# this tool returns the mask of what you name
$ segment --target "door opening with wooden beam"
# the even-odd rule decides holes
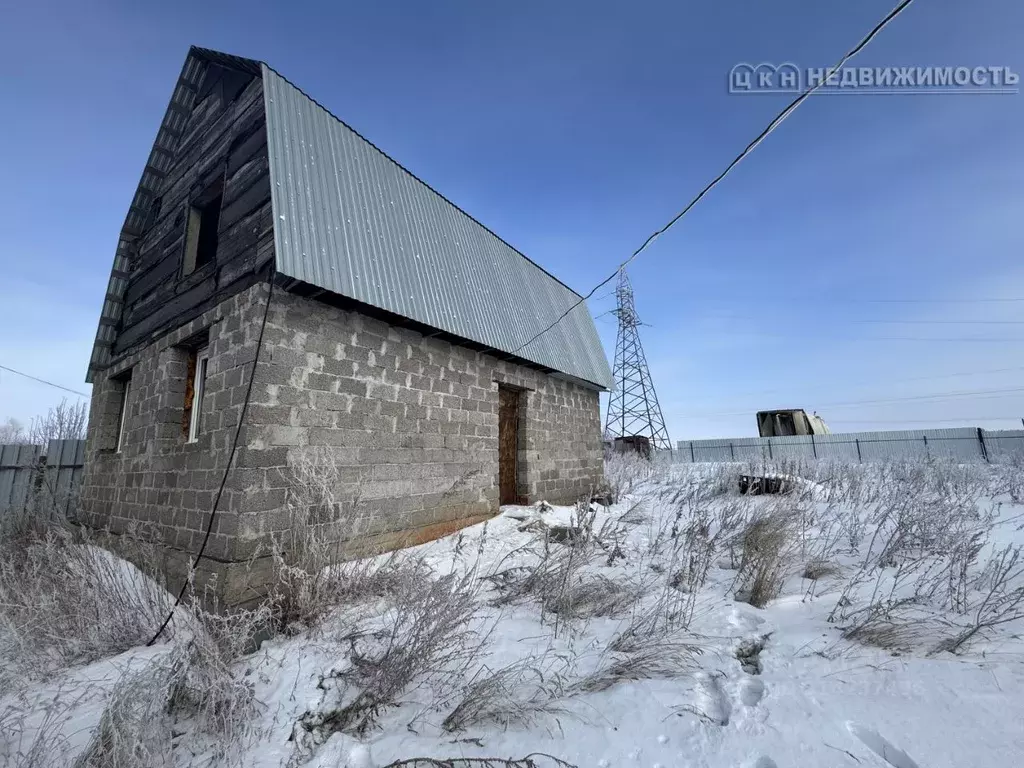
[[[519,415],[521,391],[499,385],[499,418],[498,431],[499,453],[499,503],[502,505],[519,503],[518,482]]]

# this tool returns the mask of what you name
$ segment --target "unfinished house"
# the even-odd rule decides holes
[[[82,524],[119,533],[132,528],[160,544],[171,584],[179,583],[211,531],[196,577],[215,585],[223,606],[241,605],[258,598],[271,578],[270,548],[295,521],[296,478],[318,461],[336,491],[307,518],[320,534],[382,549],[428,540],[495,514],[502,503],[571,502],[591,492],[603,472],[598,392],[611,387],[611,374],[588,309],[574,292],[401,166],[262,62],[194,48],[188,54],[119,237],[88,376],[94,386],[80,512]]]

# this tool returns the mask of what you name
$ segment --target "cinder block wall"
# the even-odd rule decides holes
[[[115,549],[121,548],[121,535],[128,532],[161,545],[162,566],[171,587],[176,589],[188,572],[190,557],[198,552],[206,532],[215,494],[223,475],[255,357],[257,336],[269,286],[261,283],[229,299],[95,376],[91,403],[85,465],[81,482],[78,523],[113,534],[107,542]],[[200,590],[215,577],[218,591],[227,603],[239,603],[253,596],[247,586],[249,576],[228,565],[234,563],[238,525],[239,481],[230,475],[203,558],[196,572]],[[196,443],[186,443],[184,408],[188,348],[196,337],[208,334],[210,357],[203,409],[205,429]],[[117,451],[118,416],[124,380],[131,375],[121,450]],[[239,450],[235,466],[241,469],[266,458]],[[126,557],[135,555],[129,548],[122,549]]]
[[[293,520],[287,506],[295,463],[305,455],[331,458],[342,480],[339,497],[356,516],[355,534],[366,548],[388,548],[435,538],[498,511],[498,383],[520,388],[519,492],[525,499],[570,503],[594,489],[602,473],[598,392],[564,380],[275,288],[249,405],[237,453],[199,574],[201,581],[215,575],[223,604],[241,604],[261,595],[270,576],[269,545]],[[134,524],[144,523],[167,549],[166,566],[171,583],[179,583],[202,540],[245,395],[269,286],[258,284],[108,371],[113,378],[96,378],[82,491],[82,519],[86,524],[119,532]],[[186,444],[182,427],[186,352],[182,344],[203,331],[209,332],[210,362],[204,410],[205,430],[197,444]],[[132,386],[122,452],[112,451],[119,394],[118,374],[132,369]],[[325,519],[318,532],[327,537],[351,535],[352,529]]]

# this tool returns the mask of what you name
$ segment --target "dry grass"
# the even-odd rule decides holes
[[[503,567],[504,559],[487,578],[498,588],[499,595],[492,603],[499,607],[530,600],[540,604],[542,615],[555,616],[555,635],[565,628],[571,630],[575,620],[620,614],[633,604],[644,591],[646,585],[607,578],[594,570],[603,556],[606,566],[610,566],[623,555],[617,543],[617,533],[609,522],[599,529],[595,527],[596,512],[587,505],[578,505],[566,530],[570,534],[558,537],[563,543],[555,543],[548,530],[544,530],[541,545],[509,554],[522,554],[525,550],[536,559],[532,564]]]
[[[788,509],[780,508],[755,516],[746,526],[741,535],[742,554],[735,586],[736,599],[761,608],[781,594],[792,558],[798,546],[797,521]]]
[[[618,653],[611,650],[603,654],[596,668],[572,683],[569,690],[572,694],[604,691],[623,682],[653,679],[671,679],[691,672],[694,668],[694,659],[701,651],[693,644],[674,639],[670,636],[651,637],[643,647],[638,647],[627,653]]]
[[[488,723],[497,724],[504,728],[516,726],[533,727],[543,717],[569,715],[563,700],[570,685],[569,679],[572,663],[568,657],[548,652],[537,658],[524,658],[495,670],[483,667],[471,681],[458,704],[443,720],[442,727],[447,732],[463,731],[472,726]]]
[[[77,768],[162,768],[173,765],[172,738],[172,718],[168,712],[168,703],[174,668],[167,665],[155,664],[146,669],[126,672],[110,694],[91,745],[79,759]]]
[[[516,759],[494,758],[415,758],[402,760],[388,764],[385,768],[544,768],[549,765],[555,768],[576,768],[576,766],[553,756],[543,753],[532,753],[522,758]]]
[[[49,706],[41,722],[36,729],[26,729],[27,712],[23,708],[9,703],[0,712],[0,764],[6,768],[46,768],[68,765],[72,757],[68,738],[62,731],[60,721],[66,717],[66,711],[61,707]]]
[[[681,639],[679,633],[659,632],[646,638],[644,643],[611,643],[596,658],[579,655],[571,650],[556,652],[549,649],[541,654],[521,659],[496,670],[482,667],[465,690],[458,704],[444,719],[442,726],[448,732],[460,731],[485,723],[494,723],[506,728],[514,726],[532,727],[550,717],[579,716],[569,704],[578,697],[606,690],[624,682],[677,677],[691,672],[700,649]]]
[[[815,581],[837,575],[841,573],[841,568],[837,562],[815,557],[809,560],[805,565],[801,574],[802,578]]]
[[[86,534],[53,525],[43,530],[30,530],[21,537],[0,541],[0,655],[6,662],[0,670],[0,683],[5,687],[23,681],[47,677],[57,670],[109,657],[146,642],[163,619],[172,601],[160,584],[154,549],[143,542],[142,537],[125,534],[121,537],[134,539],[135,548],[144,564],[145,573],[94,545]]]
[[[423,585],[412,581],[405,582],[396,596],[390,618],[390,628],[382,642],[364,650],[353,644],[352,669],[344,676],[360,690],[351,701],[324,715],[313,716],[306,721],[307,730],[318,730],[321,737],[337,731],[362,735],[373,727],[386,709],[397,706],[412,687],[435,683],[441,688],[450,683],[445,679],[453,675],[476,652],[469,624],[477,610],[478,581],[474,572],[460,576],[448,575]]]

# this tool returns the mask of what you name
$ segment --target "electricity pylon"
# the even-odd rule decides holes
[[[635,308],[633,291],[625,269],[620,269],[616,288],[618,328],[614,366],[614,376],[617,389],[611,393],[604,434],[610,438],[641,436],[649,438],[651,448],[657,450],[671,450],[671,442],[665,426],[660,406],[649,372],[638,329],[641,324]]]

